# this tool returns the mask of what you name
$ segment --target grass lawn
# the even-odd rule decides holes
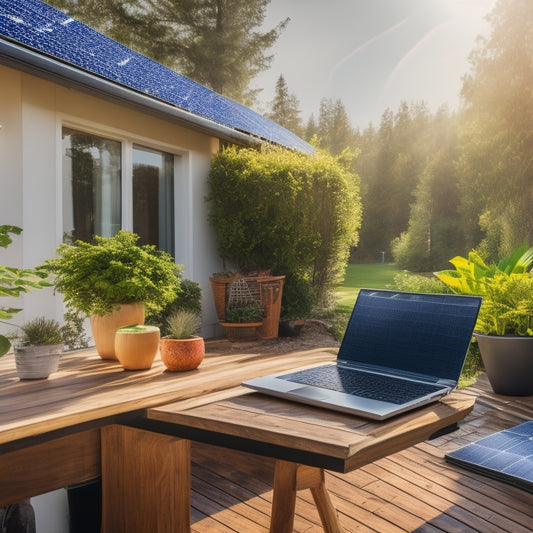
[[[392,264],[349,264],[346,273],[345,280],[336,290],[338,298],[337,306],[337,310],[341,311],[352,310],[355,301],[360,288],[394,288],[394,277],[400,270]]]

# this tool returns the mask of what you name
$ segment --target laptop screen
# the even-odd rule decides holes
[[[338,359],[352,362],[378,366],[456,381],[460,375],[481,302],[481,297],[444,294],[426,294],[379,290],[362,289],[359,294],[338,354]]]

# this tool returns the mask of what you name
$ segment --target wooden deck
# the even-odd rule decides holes
[[[458,430],[448,435],[426,442],[347,474],[327,473],[327,483],[342,524],[346,531],[389,533],[410,532],[434,533],[439,532],[525,533],[533,531],[533,494],[446,463],[443,457],[446,453],[485,436],[533,418],[533,397],[519,398],[495,396],[484,376],[466,390],[477,397],[475,408]],[[225,450],[212,446],[193,443],[192,494],[192,532],[228,532],[251,533],[268,531],[272,497],[273,461],[250,454]],[[309,491],[303,491],[297,502],[296,510],[295,531],[310,533],[323,531]]]

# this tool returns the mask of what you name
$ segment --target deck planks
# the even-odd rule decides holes
[[[476,383],[464,391],[477,397],[475,408],[456,432],[420,444],[377,461],[347,474],[327,472],[327,485],[343,526],[349,532],[399,533],[404,532],[429,533],[506,533],[527,533],[533,531],[533,494],[496,480],[460,468],[444,462],[445,453],[496,432],[533,418],[533,397],[504,397],[493,394],[486,377],[482,376]],[[192,516],[192,531],[196,533],[213,532],[259,533],[268,531],[268,520],[272,498],[273,460],[203,444],[193,443]],[[294,532],[311,533],[323,531],[310,491],[303,491],[297,498]]]

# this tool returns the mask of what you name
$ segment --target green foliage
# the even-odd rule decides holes
[[[533,335],[531,327],[531,321],[533,314],[533,279],[528,271],[533,263],[533,249],[523,245],[501,260],[498,264],[493,263],[488,266],[477,253],[471,252],[467,258],[455,257],[450,262],[455,266],[456,270],[447,270],[434,273],[438,278],[449,287],[451,291],[457,294],[478,295],[484,296],[475,330],[485,334],[496,335]]]
[[[168,253],[158,250],[152,245],[138,246],[138,235],[121,230],[113,237],[107,238],[95,236],[95,244],[78,241],[73,245],[61,244],[57,250],[59,257],[46,261],[45,266],[54,276],[56,290],[63,294],[65,302],[70,306],[88,315],[96,314],[103,315],[128,303],[142,303],[149,312],[161,310],[165,305],[175,299],[179,293],[179,278],[175,273],[180,269]]]
[[[63,343],[72,350],[84,348],[88,347],[89,339],[85,333],[84,324],[85,316],[76,309],[68,308],[64,315],[64,319],[65,323],[62,329],[63,335]]]
[[[428,276],[420,274],[415,274],[405,271],[397,274],[394,278],[394,285],[399,290],[408,292],[431,293],[448,293],[452,291],[440,280],[432,276]]]
[[[183,309],[177,311],[168,317],[167,322],[167,327],[168,333],[165,337],[173,339],[185,339],[194,335],[199,329],[201,325],[201,317],[195,312],[184,310]]]
[[[47,280],[48,276],[47,272],[39,268],[33,269],[23,269],[4,266],[0,266],[0,297],[17,297],[34,289],[37,289],[52,285]],[[18,227],[10,225],[0,225],[0,247],[7,248],[12,242],[11,234],[20,235],[22,229]],[[0,306],[0,321],[11,319],[16,314],[22,310],[20,308],[16,308],[4,306]],[[4,335],[0,335],[0,357],[4,355],[9,349],[11,344],[8,338]]]
[[[240,307],[234,307],[226,309],[226,322],[235,323],[246,323],[261,322],[263,319],[264,310],[261,306],[250,303],[251,304]]]
[[[493,263],[488,266],[477,252],[473,251],[468,254],[468,258],[457,256],[450,260],[456,270],[445,270],[434,273],[453,293],[471,295],[486,295],[488,284],[498,283],[508,277],[529,277],[528,271],[533,262],[533,248],[523,245],[501,260],[498,264]]]
[[[509,335],[532,336],[533,302],[533,278],[498,274],[486,283],[485,293],[476,326],[476,330],[487,335]]]
[[[267,117],[296,134],[302,137],[303,129],[300,116],[299,103],[297,98],[294,94],[290,93],[286,82],[282,74],[280,75],[276,83],[274,100],[271,103],[271,113],[268,114]]]
[[[291,272],[286,278],[283,290],[283,294],[280,319],[283,320],[293,320],[309,317],[313,308],[316,303],[316,297],[311,284],[307,278]]]
[[[202,310],[201,303],[201,288],[199,284],[187,279],[181,279],[177,273],[180,286],[180,291],[178,296],[159,311],[153,311],[146,314],[145,322],[159,327],[162,336],[168,335],[168,321],[169,317],[179,311],[188,311],[200,315]]]
[[[231,147],[223,150],[214,159],[209,177],[209,220],[216,230],[221,256],[245,271],[271,268],[272,273],[309,279],[320,303],[345,268],[351,246],[356,244],[361,210],[357,177],[350,173],[340,161],[322,152],[312,156],[275,148],[260,151]]]
[[[61,344],[64,342],[62,326],[56,320],[39,317],[20,326],[21,333],[17,335],[18,343],[22,346],[31,346],[52,345]]]

